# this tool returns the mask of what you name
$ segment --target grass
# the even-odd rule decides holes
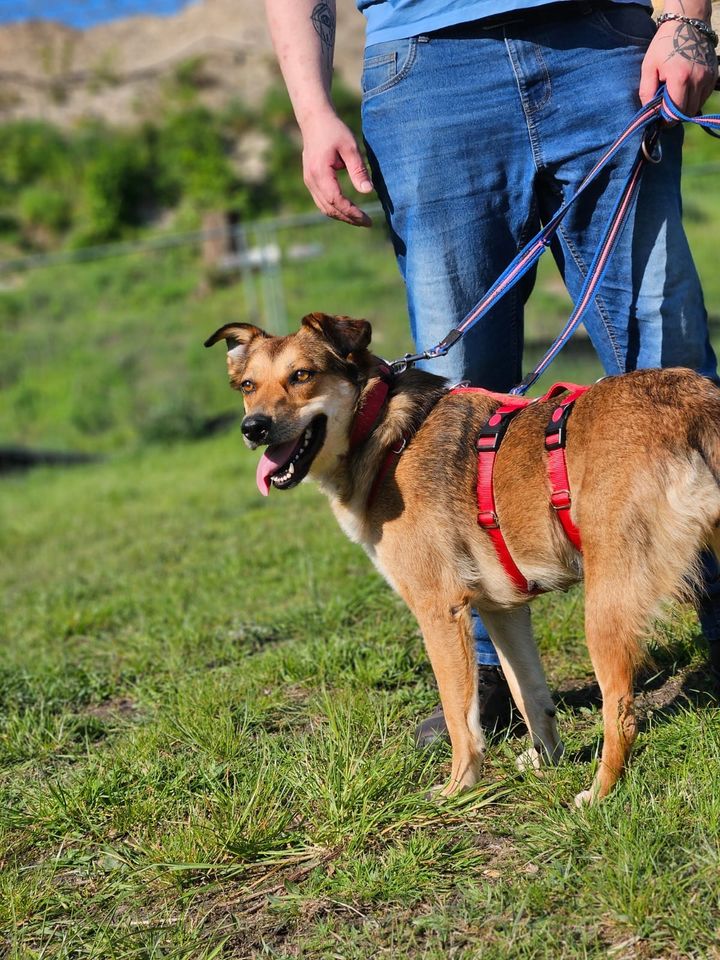
[[[422,755],[412,749],[412,727],[436,702],[434,683],[414,621],[360,552],[343,537],[312,486],[262,500],[253,486],[255,458],[242,448],[236,431],[199,440],[203,422],[237,403],[224,384],[221,358],[199,348],[208,331],[247,310],[237,285],[206,293],[196,263],[183,252],[32,273],[0,296],[1,439],[100,451],[107,459],[85,467],[5,477],[0,493],[0,955],[19,960],[47,958],[389,957],[575,958],[711,958],[720,939],[720,715],[705,695],[704,654],[692,612],[679,607],[650,640],[656,667],[639,682],[643,727],[627,778],[599,808],[575,811],[571,799],[592,777],[602,736],[597,696],[583,640],[581,592],[541,598],[533,604],[536,632],[559,708],[567,760],[542,778],[517,774],[513,758],[525,745],[515,730],[497,732],[479,789],[441,806],[427,800],[428,789],[448,775],[449,751],[442,745]],[[392,357],[407,348],[401,291],[383,235],[326,227],[315,231],[325,257],[287,269],[284,291],[290,316],[319,308],[370,316],[380,351]],[[720,315],[720,289],[711,230],[720,220],[720,200],[697,180],[687,190],[688,222],[712,314]],[[528,322],[531,338],[541,340],[565,309],[551,271],[544,266]],[[594,371],[571,353],[552,374],[587,379]]]
[[[717,710],[684,701],[679,682],[703,662],[690,613],[678,610],[658,659],[662,678],[679,683],[668,705],[653,699],[658,681],[647,684],[646,723],[629,776],[613,797],[598,810],[572,810],[571,799],[591,778],[601,727],[582,639],[581,596],[543,598],[536,604],[538,633],[553,685],[576,679],[560,714],[570,759],[542,780],[516,774],[513,760],[522,742],[509,731],[497,736],[481,788],[459,801],[438,808],[425,793],[449,771],[447,747],[418,755],[410,743],[413,724],[435,701],[434,687],[414,622],[356,549],[338,531],[318,493],[309,487],[263,502],[252,488],[253,458],[228,436],[119,456],[110,463],[4,481],[0,518],[2,567],[2,707],[0,713],[0,928],[9,957],[369,956],[455,956],[540,957],[627,956],[710,956],[718,937],[720,802],[717,789],[720,723]]]

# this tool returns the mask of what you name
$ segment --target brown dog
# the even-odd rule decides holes
[[[228,324],[210,337],[206,346],[225,338],[231,385],[243,393],[246,412],[242,430],[249,447],[267,446],[257,470],[260,490],[289,489],[310,474],[325,492],[344,531],[362,545],[384,577],[405,600],[419,622],[438,685],[452,745],[452,774],[444,795],[472,786],[479,777],[485,746],[477,715],[477,674],[469,617],[471,606],[480,610],[532,739],[531,762],[555,761],[562,752],[553,705],[532,635],[527,600],[502,567],[487,534],[477,524],[475,437],[500,401],[486,394],[449,393],[442,379],[415,369],[394,378],[388,396],[361,442],[350,444],[358,418],[381,374],[381,361],[367,350],[372,332],[367,321],[312,313],[296,334],[277,338],[247,324]],[[686,595],[697,578],[697,556],[704,546],[720,550],[720,390],[690,370],[641,371],[602,380],[578,399],[568,425],[567,459],[574,519],[582,534],[582,555],[571,545],[549,503],[544,432],[553,405],[535,402],[512,421],[495,463],[495,494],[499,521],[514,560],[526,578],[545,590],[564,589],[585,576],[586,638],[602,693],[605,736],[600,768],[591,788],[575,798],[579,804],[606,795],[623,771],[636,731],[633,703],[633,675],[642,657],[642,635],[664,599]]]

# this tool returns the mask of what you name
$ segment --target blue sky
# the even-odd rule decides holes
[[[75,27],[83,27],[130,15],[144,13],[160,15],[173,13],[187,5],[190,0],[0,0],[0,22],[15,22],[33,18],[40,18],[58,20]]]

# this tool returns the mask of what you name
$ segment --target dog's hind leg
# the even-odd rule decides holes
[[[431,605],[424,603],[422,609],[413,608],[418,620],[438,686],[445,719],[452,747],[452,767],[450,780],[440,792],[444,797],[474,786],[479,778],[485,753],[485,739],[479,722],[476,657],[469,621],[469,607],[465,601],[458,604],[439,603]]]
[[[532,747],[518,758],[519,768],[538,767],[544,762],[556,763],[562,754],[563,746],[558,733],[556,721],[556,710],[548,688],[543,668],[533,636],[529,608],[524,606],[509,611],[495,612],[482,611],[482,616],[497,652],[515,703],[522,714],[531,737]]]
[[[634,711],[633,680],[641,649],[638,610],[643,608],[639,602],[632,603],[631,584],[616,583],[614,590],[592,588],[591,581],[588,577],[586,593],[586,638],[592,662],[602,694],[604,738],[600,766],[591,787],[575,796],[577,807],[602,798],[610,792],[623,772],[637,733],[637,724]]]

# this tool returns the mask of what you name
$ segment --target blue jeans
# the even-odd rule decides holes
[[[571,193],[639,107],[638,87],[642,60],[655,28],[647,10],[635,5],[589,6],[583,11],[545,20],[541,10],[511,22],[483,26],[482,21],[456,30],[368,46],[363,74],[363,130],[375,185],[384,207],[398,261],[406,285],[412,334],[418,348],[431,347],[459,322],[520,249]],[[646,168],[635,211],[620,240],[593,309],[585,316],[588,333],[606,371],[612,375],[641,367],[683,365],[717,379],[716,359],[710,344],[702,292],[681,222],[680,180],[682,128],[677,125],[662,134],[663,163]],[[523,307],[533,287],[534,275],[528,275],[447,354],[427,367],[454,382],[465,380],[504,392],[522,379]],[[576,297],[640,142],[635,138],[566,216],[551,249],[571,296]],[[479,618],[475,619],[481,662],[498,661]]]

